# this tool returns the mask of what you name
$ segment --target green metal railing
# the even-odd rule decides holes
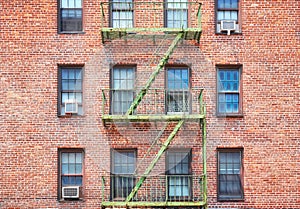
[[[102,176],[102,206],[108,207],[111,206],[136,207],[149,206],[201,206],[205,205],[204,197],[205,197],[203,185],[204,179],[204,175],[158,175],[148,176],[143,184],[131,199],[130,201],[126,201],[130,192],[140,179],[145,176],[131,175],[109,175],[107,176]],[[181,183],[185,181],[185,184]]]
[[[139,104],[135,109],[133,115],[137,116],[141,116],[153,115],[153,117],[156,117],[164,115],[164,117],[170,116],[171,117],[179,116],[194,117],[191,115],[196,115],[202,118],[204,114],[203,89],[197,88],[178,90],[169,90],[162,88],[150,88],[147,92],[143,97]],[[138,89],[102,89],[102,115],[105,118],[113,115],[120,116],[121,119],[127,116],[128,109],[134,100],[134,95],[138,94],[142,90]],[[121,99],[123,95],[132,95],[131,99],[126,97],[127,105],[121,106],[125,102],[119,100],[115,101],[117,95]],[[120,103],[119,105],[115,103]]]
[[[160,2],[142,1],[122,2],[101,2],[101,29],[103,41],[119,38],[132,33],[157,33],[162,32],[173,33],[184,32],[184,39],[194,39],[199,41],[201,30],[201,3],[197,2],[166,2],[162,1]]]

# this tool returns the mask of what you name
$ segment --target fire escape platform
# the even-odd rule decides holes
[[[174,114],[172,115],[102,115],[102,120],[105,122],[123,122],[127,121],[134,122],[142,122],[161,121],[178,121],[182,120],[189,121],[194,121],[196,122],[200,120],[201,119],[205,118],[205,115],[203,114]]]
[[[182,38],[186,40],[195,40],[199,43],[202,31],[201,28],[103,28],[101,29],[102,41],[104,42],[112,40],[124,38],[126,37],[127,38],[131,36],[140,37],[146,37],[144,36],[156,37],[160,35],[164,35],[168,34],[170,35],[174,34],[175,35],[179,33],[183,33],[183,37]]]
[[[132,201],[134,202],[102,202],[102,206],[107,207],[178,207],[182,206],[189,207],[198,207],[203,206],[207,203],[203,201],[195,202],[179,202],[181,201],[175,202],[136,202]]]

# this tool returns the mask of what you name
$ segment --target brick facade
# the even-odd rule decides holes
[[[102,186],[101,177],[109,173],[111,168],[111,148],[135,148],[140,162],[139,171],[143,171],[152,159],[146,158],[141,161],[157,135],[165,124],[161,122],[137,123],[117,123],[104,126],[101,119],[102,113],[102,89],[110,89],[110,70],[115,64],[136,65],[137,86],[143,86],[159,60],[158,56],[150,62],[157,44],[150,39],[117,40],[103,44],[101,38],[101,18],[100,1],[92,0],[83,0],[83,33],[71,34],[58,34],[57,0],[28,1],[10,0],[0,2],[1,67],[0,76],[0,204],[0,208],[101,208]],[[191,86],[204,89],[204,100],[207,106],[207,154],[208,208],[300,208],[300,187],[299,183],[300,143],[299,120],[300,116],[299,23],[300,6],[297,0],[275,1],[249,1],[241,0],[242,33],[229,36],[215,33],[215,0],[202,1],[202,33],[199,44],[194,41],[182,41],[169,60],[169,64],[190,66],[191,72]],[[217,201],[217,152],[218,148],[243,148],[244,192],[244,201]],[[83,148],[84,155],[83,199],[75,201],[58,201],[58,188],[59,162],[58,151],[63,148]],[[216,66],[242,65],[242,117],[218,117],[216,113],[217,81]],[[57,115],[58,89],[58,66],[84,66],[83,81],[83,116],[62,117]],[[193,173],[202,174],[201,131],[197,123],[186,122],[169,147],[174,148],[191,148],[193,153],[192,166]],[[153,174],[165,173],[165,155],[154,169]],[[162,72],[154,82],[154,87],[163,87],[166,73]],[[162,136],[162,142],[172,130],[174,124],[170,124]],[[167,39],[158,55],[163,55],[171,41]],[[152,158],[159,148],[156,144],[151,153]]]

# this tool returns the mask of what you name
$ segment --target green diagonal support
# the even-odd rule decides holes
[[[168,61],[170,56],[173,52],[179,42],[183,37],[184,32],[180,32],[173,41],[164,56],[161,60],[157,66],[155,70],[150,77],[145,86],[138,94],[132,103],[128,110],[126,114],[128,115],[132,115],[135,110],[140,102],[141,102],[143,98],[146,94],[151,85],[154,81],[156,77],[160,72]]]
[[[127,203],[132,200],[132,199],[142,185],[145,180],[152,170],[156,164],[168,147],[172,140],[175,136],[184,122],[184,120],[180,120],[171,133],[160,149],[156,156],[146,170],[133,189],[126,199],[125,203]]]

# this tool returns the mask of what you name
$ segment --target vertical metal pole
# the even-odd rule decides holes
[[[206,151],[206,146],[207,138],[206,140],[207,135],[206,124],[206,119],[205,117],[206,113],[206,109],[204,105],[203,107],[204,113],[204,117],[201,122],[202,124],[202,148],[203,172],[203,200],[205,203],[204,208],[207,209],[207,165],[206,158],[207,158],[206,154],[207,150]]]

